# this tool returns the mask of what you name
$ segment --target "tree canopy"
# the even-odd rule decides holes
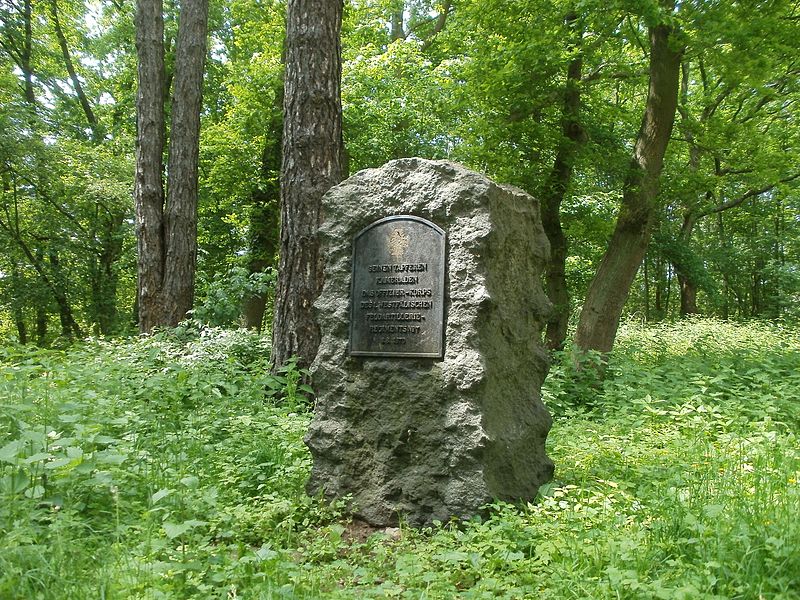
[[[545,284],[558,310],[548,337],[551,347],[560,347],[601,283],[624,288],[614,311],[606,299],[590,304],[603,321],[628,314],[652,321],[697,313],[733,318],[797,319],[800,283],[798,95],[800,12],[790,0],[749,0],[732,4],[711,2],[522,0],[514,3],[482,0],[348,0],[344,5],[341,36],[343,132],[347,173],[411,155],[457,160],[500,181],[522,187],[541,199],[555,258]],[[21,341],[48,344],[59,338],[133,332],[138,319],[134,193],[137,74],[133,1],[9,0],[0,7],[0,331]],[[228,0],[211,4],[202,97],[197,200],[197,290],[193,317],[217,324],[263,325],[277,262],[286,3],[281,0]],[[644,186],[632,170],[650,129],[654,74],[670,56],[675,109],[662,117],[663,164],[653,171],[651,159],[638,162],[648,173],[651,196],[639,203],[631,200]],[[169,2],[162,13],[166,118],[174,117],[180,6]],[[631,214],[640,216],[639,255],[630,257],[626,279],[607,275],[611,242],[629,229]]]

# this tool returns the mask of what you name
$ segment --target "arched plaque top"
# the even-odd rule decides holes
[[[442,358],[444,351],[445,253],[446,235],[444,230],[429,220],[412,215],[393,215],[375,221],[357,233],[353,240],[353,256],[351,282],[350,354],[354,356],[375,357],[417,357]]]
[[[426,225],[435,231],[441,236],[445,236],[445,231],[434,223],[424,218],[412,215],[394,215],[377,220],[365,227],[356,234],[354,239],[356,240],[369,230],[375,227],[389,222],[402,220],[415,221]]]

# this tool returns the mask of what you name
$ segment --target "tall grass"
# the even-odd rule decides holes
[[[557,466],[555,478],[532,503],[492,505],[483,519],[357,537],[336,507],[306,496],[303,489],[311,462],[301,440],[310,419],[295,367],[276,379],[267,375],[265,342],[252,334],[214,329],[124,342],[93,342],[59,353],[12,347],[0,350],[0,598],[800,598],[800,451],[797,438],[800,410],[800,340],[794,331],[755,322],[742,326],[709,319],[652,327],[624,325],[603,382],[592,380],[593,372],[573,372],[567,359],[555,363],[543,393],[555,419],[547,447]]]

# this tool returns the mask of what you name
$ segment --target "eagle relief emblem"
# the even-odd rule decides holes
[[[410,245],[410,239],[404,229],[400,228],[395,228],[390,231],[388,238],[388,245],[390,254],[394,259],[399,260]]]

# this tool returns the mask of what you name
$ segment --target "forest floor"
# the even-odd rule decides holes
[[[308,395],[293,367],[277,378],[267,375],[268,341],[248,332],[187,328],[145,339],[85,342],[62,351],[8,345],[0,347],[0,598],[50,599],[123,598],[687,598],[800,599],[800,338],[796,328],[765,324],[695,320],[647,327],[629,323],[622,328],[604,382],[593,381],[591,368],[576,375],[565,356],[555,362],[542,394],[554,418],[547,449],[556,464],[555,477],[532,503],[490,505],[484,518],[418,530],[405,527],[379,532],[359,531],[342,516],[342,504],[328,504],[303,493],[311,461],[302,439],[310,418]]]

